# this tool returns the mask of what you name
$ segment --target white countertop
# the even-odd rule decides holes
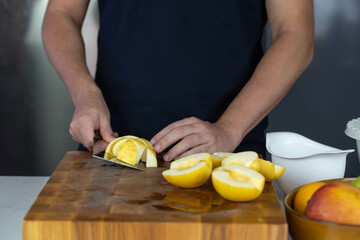
[[[4,176],[0,176],[0,239],[7,240],[22,240],[22,221],[28,211],[49,178],[50,177],[30,177]]]
[[[35,177],[13,176],[0,176],[0,240],[22,240],[22,223],[23,219],[40,192],[50,177]],[[278,187],[276,183],[274,183],[274,188],[277,195],[281,206],[284,210],[284,206],[282,202],[284,195]]]

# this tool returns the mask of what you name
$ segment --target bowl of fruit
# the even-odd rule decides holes
[[[285,212],[289,227],[289,232],[294,240],[301,239],[345,239],[359,239],[360,233],[360,175],[357,179],[351,178],[333,179],[308,183],[289,192],[284,199]]]

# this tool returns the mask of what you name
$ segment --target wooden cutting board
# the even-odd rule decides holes
[[[93,158],[89,152],[68,152],[53,173],[25,217],[23,223],[23,240],[109,240],[118,239],[131,240],[135,239],[148,240],[176,240],[219,239],[223,240],[242,239],[288,239],[287,223],[271,183],[267,183],[261,196],[257,200],[246,203],[236,203],[225,200],[218,195],[211,184],[211,179],[202,187],[194,189],[181,189],[170,184],[162,177],[161,172],[169,167],[169,163],[159,161],[159,168],[149,168],[144,171],[134,170]]]

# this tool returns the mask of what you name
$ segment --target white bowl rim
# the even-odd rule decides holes
[[[285,159],[302,159],[314,156],[330,154],[341,154],[345,153],[347,154],[355,151],[355,149],[351,149],[343,150],[339,149],[326,145],[320,143],[294,132],[284,131],[281,131],[277,132],[270,132],[266,134],[266,148],[267,150],[271,155]],[[294,137],[294,138],[298,138],[304,141],[308,141],[310,145],[311,144],[325,150],[321,152],[319,151],[315,153],[299,155],[300,156],[286,156],[282,154],[278,153],[276,153],[272,150],[272,146],[276,143],[272,142],[270,143],[268,140],[270,135],[281,135],[279,136],[290,135]]]

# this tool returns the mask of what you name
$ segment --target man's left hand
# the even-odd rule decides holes
[[[227,125],[219,122],[214,123],[206,122],[195,117],[192,117],[174,122],[163,129],[152,138],[150,142],[154,145],[154,149],[158,153],[162,152],[169,147],[174,144],[174,145],[163,157],[165,161],[169,161],[189,155],[202,152],[206,152],[210,153],[217,152],[232,152],[236,148],[238,144],[235,137]]]

